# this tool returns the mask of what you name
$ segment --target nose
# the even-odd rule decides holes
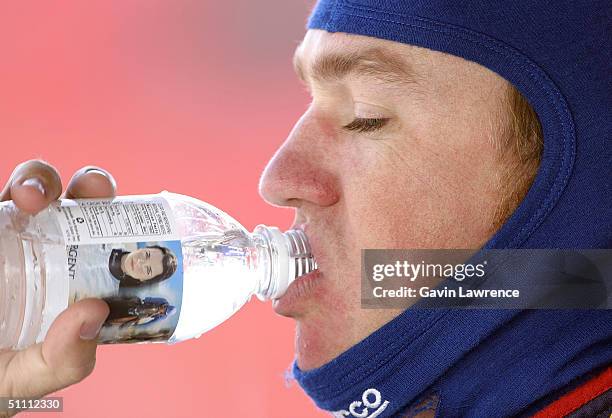
[[[274,205],[281,206],[301,207],[306,203],[322,207],[330,206],[337,202],[340,196],[338,178],[333,166],[334,152],[333,135],[322,119],[316,117],[310,109],[298,120],[286,140],[273,156],[267,165],[260,180],[259,191],[264,200]]]

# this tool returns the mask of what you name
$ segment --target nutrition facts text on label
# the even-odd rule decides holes
[[[67,244],[77,244],[110,242],[117,238],[141,241],[145,240],[176,239],[176,228],[172,217],[172,213],[165,199],[160,198],[135,201],[107,200],[93,200],[65,201],[58,207],[59,219]]]

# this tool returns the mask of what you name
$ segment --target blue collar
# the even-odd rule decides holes
[[[473,416],[508,416],[518,414],[535,407],[549,395],[573,382],[590,371],[609,364],[612,353],[612,311],[576,310],[490,310],[408,309],[365,339],[322,367],[304,372],[294,362],[292,375],[320,408],[332,411],[347,411],[346,417],[369,417],[387,402],[379,417],[390,417],[430,392],[436,393],[440,399],[438,417]],[[368,409],[369,416],[364,414],[363,393],[372,389],[380,394],[380,406]],[[376,392],[370,391],[367,402],[374,404]]]

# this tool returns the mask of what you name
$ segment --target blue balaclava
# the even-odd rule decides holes
[[[612,3],[608,1],[446,0],[320,0],[308,21],[308,28],[369,36],[413,45],[455,55],[487,67],[512,83],[524,95],[539,117],[545,138],[541,165],[531,189],[514,213],[487,244],[487,248],[612,248]],[[294,363],[293,376],[319,407],[347,417],[395,417],[409,406],[431,398],[437,401],[436,417],[485,417],[526,416],[553,401],[562,391],[576,386],[612,362],[612,312],[608,310],[507,310],[409,309],[334,360],[314,370],[303,371]]]

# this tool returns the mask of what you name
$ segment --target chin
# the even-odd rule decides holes
[[[404,309],[374,309],[361,310],[359,294],[352,294],[352,296],[339,290],[337,294],[327,294],[326,298],[319,300],[317,304],[306,307],[304,313],[292,316],[296,321],[295,351],[297,363],[301,370],[309,370],[317,368],[329,362],[362,340],[401,313]]]
[[[314,321],[303,320],[298,320],[296,326],[296,333],[295,348],[297,364],[301,370],[311,370],[326,364],[342,352],[336,345],[338,336],[333,337],[324,327]]]
[[[297,363],[301,370],[310,370],[321,366],[330,361],[355,344],[354,333],[354,327],[360,314],[354,310],[360,305],[352,306],[352,310],[348,308],[347,301],[344,294],[341,292],[337,294],[327,292],[324,297],[304,303],[300,312],[294,312],[292,317],[296,322],[295,349]],[[359,304],[359,300],[353,303]]]
[[[295,354],[298,366],[303,370],[316,368],[330,361],[355,343],[352,337],[357,317],[362,315],[360,307],[361,300],[360,287],[361,275],[359,257],[355,257],[352,264],[345,258],[339,263],[335,263],[323,256],[329,252],[318,251],[316,239],[311,241],[319,269],[296,279],[288,288],[283,296],[273,301],[273,308],[277,314],[294,319],[296,323]],[[338,269],[344,273],[338,275]],[[355,265],[354,269],[346,268]]]

